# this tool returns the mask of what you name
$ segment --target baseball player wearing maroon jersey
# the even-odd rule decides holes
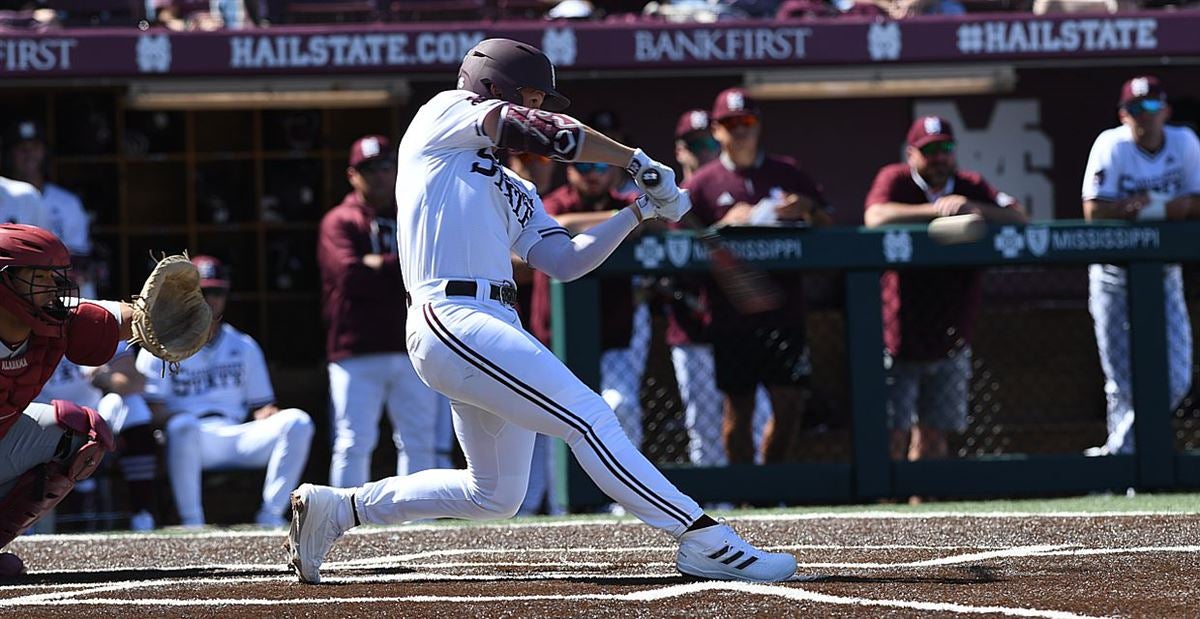
[[[50,232],[30,225],[0,224],[0,548],[6,545],[51,509],[76,485],[97,469],[104,452],[113,449],[112,434],[96,410],[59,399],[49,404],[31,403],[64,357],[79,365],[100,366],[111,358],[120,339],[132,337],[133,308],[121,302],[79,302],[76,288],[67,275],[71,264],[68,249]],[[0,563],[10,576],[23,569],[23,562],[11,556]]]
[[[756,450],[752,432],[758,384],[765,385],[770,394],[773,413],[763,436],[761,451],[764,462],[780,462],[787,456],[790,442],[799,429],[807,402],[807,383],[811,370],[805,334],[804,303],[799,275],[772,276],[787,287],[787,303],[782,309],[748,316],[740,315],[718,285],[706,285],[712,316],[706,333],[712,342],[717,386],[725,394],[724,441],[730,463],[754,463]],[[771,225],[788,221],[805,222],[816,227],[832,222],[821,187],[791,159],[768,154],[760,148],[761,115],[755,101],[742,89],[732,88],[717,94],[711,115],[713,134],[722,147],[720,157],[702,167],[684,185],[692,197],[695,215],[703,225]]]
[[[553,65],[539,49],[508,39],[487,39],[469,51],[460,68],[458,89],[440,92],[418,110],[399,147],[397,197],[400,262],[412,301],[407,323],[408,349],[421,379],[451,399],[456,430],[467,461],[466,470],[429,470],[346,489],[303,485],[292,494],[293,517],[288,539],[290,563],[302,582],[319,583],[321,565],[333,544],[345,531],[361,523],[397,523],[442,516],[469,519],[505,518],[516,512],[526,492],[535,432],[562,438],[597,485],[633,515],[680,540],[675,564],[682,572],[707,578],[765,581],[785,580],[795,574],[796,558],[788,553],[766,553],[746,543],[728,526],[709,518],[697,503],[676,489],[628,440],[605,401],[573,375],[542,343],[521,328],[515,309],[510,251],[557,280],[570,281],[594,269],[646,218],[680,219],[691,207],[686,194],[676,187],[672,169],[609,139],[562,113],[570,102],[555,90]],[[544,209],[534,187],[500,164],[494,152],[497,147],[534,152],[565,161],[597,162],[624,166],[646,194],[605,221],[572,238]]]
[[[358,486],[370,480],[370,458],[378,442],[380,417],[386,407],[397,453],[396,474],[403,475],[434,467],[435,441],[439,397],[419,379],[404,348],[404,284],[397,259],[395,204],[396,164],[392,145],[384,136],[368,135],[356,140],[350,148],[347,176],[353,190],[322,219],[317,250],[323,285],[323,314],[326,325],[330,400],[332,405],[334,442],[330,468],[330,484],[341,487]]]
[[[941,270],[889,271],[883,275],[882,290],[887,376],[887,406],[893,459],[941,458],[948,456],[947,433],[965,431],[967,422],[968,388],[971,376],[971,338],[980,301],[981,273],[975,269],[945,269]],[[996,190],[977,173],[957,169],[954,135],[951,125],[939,116],[917,117],[907,135],[907,162],[881,167],[866,198],[864,220],[868,227],[904,222],[927,222],[939,217],[977,213],[997,223],[1023,223],[1027,220],[1022,206],[1010,196]]]
[[[1190,128],[1165,125],[1171,112],[1162,83],[1154,76],[1137,76],[1123,84],[1118,107],[1120,126],[1103,131],[1092,145],[1082,185],[1083,214],[1089,221],[1109,219],[1175,221],[1200,218],[1200,141]],[[1094,320],[1094,330],[1106,383],[1108,436],[1104,445],[1087,450],[1087,455],[1130,454],[1135,451],[1133,395],[1126,271],[1122,266],[1095,264],[1089,266],[1089,310]],[[1192,375],[1192,335],[1180,264],[1170,264],[1163,269],[1168,351],[1168,378],[1170,405],[1174,410],[1188,393]]]

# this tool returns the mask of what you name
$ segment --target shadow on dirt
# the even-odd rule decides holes
[[[807,581],[813,583],[871,584],[929,584],[960,585],[983,584],[999,582],[1003,580],[997,573],[995,568],[984,566],[960,566],[952,569],[956,572],[960,572],[962,576],[852,576],[824,575],[815,577]]]

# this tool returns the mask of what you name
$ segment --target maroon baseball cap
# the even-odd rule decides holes
[[[914,121],[907,135],[907,143],[914,148],[920,148],[930,143],[944,141],[954,141],[954,134],[952,126],[944,118],[937,116],[921,116]]]
[[[760,112],[757,103],[742,88],[729,88],[718,94],[714,102],[711,115],[712,120],[718,122],[729,118],[743,116],[759,116]]]
[[[198,255],[191,258],[191,262],[196,266],[200,276],[200,286],[202,289],[207,288],[221,288],[226,289],[230,288],[230,281],[228,271],[220,260],[214,257],[206,255]]]
[[[1166,94],[1161,82],[1155,76],[1137,76],[1125,82],[1121,90],[1119,105],[1123,106],[1138,99],[1151,99],[1166,100]]]
[[[350,149],[349,160],[349,166],[356,167],[365,162],[381,159],[393,159],[390,142],[387,138],[381,135],[368,135],[360,138],[353,143]]]
[[[675,131],[675,138],[680,139],[691,133],[699,131],[707,132],[710,128],[709,112],[702,109],[692,109],[683,113],[678,120]]]

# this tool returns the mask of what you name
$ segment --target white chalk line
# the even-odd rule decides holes
[[[95,605],[118,605],[195,607],[200,606],[278,606],[350,603],[360,604],[439,603],[479,604],[484,603],[546,601],[559,603],[567,601],[650,602],[712,592],[729,592],[782,598],[793,601],[852,606],[861,606],[972,614],[999,614],[1009,616],[1054,619],[1094,619],[1089,616],[1064,611],[998,606],[976,606],[954,603],[865,598],[824,594],[788,586],[727,582],[703,582],[670,586],[622,594],[532,595],[524,596],[420,596],[331,598],[303,598],[282,600],[262,599],[139,599],[135,600],[106,598],[48,600],[20,605],[77,605],[83,603]]]
[[[854,512],[818,512],[794,514],[755,514],[730,516],[730,522],[776,522],[826,520],[910,520],[943,519],[1015,519],[1019,518],[1072,519],[1161,517],[1172,518],[1195,518],[1200,512],[1124,511],[1094,512],[919,512],[858,511]],[[535,520],[467,523],[427,524],[371,525],[347,531],[347,535],[367,535],[392,532],[397,533],[440,532],[459,527],[490,529],[563,528],[597,526],[643,526],[641,522],[631,517],[606,517],[542,522]],[[42,535],[27,535],[17,539],[26,543],[61,541],[65,536],[74,541],[107,541],[115,539],[161,539],[168,536],[158,533],[113,532],[101,533]],[[283,537],[287,533],[284,529],[266,530],[246,530],[215,529],[194,531],[177,530],[172,533],[179,538],[232,538]]]

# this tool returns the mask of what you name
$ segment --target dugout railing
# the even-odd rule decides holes
[[[974,243],[941,246],[930,239],[921,225],[892,226],[874,229],[840,227],[818,230],[727,228],[722,233],[728,246],[747,263],[764,270],[834,272],[844,301],[844,332],[850,442],[848,459],[840,461],[716,467],[662,466],[669,479],[701,502],[738,501],[772,504],[779,502],[846,502],[908,496],[963,497],[1072,494],[1125,489],[1154,490],[1200,487],[1200,452],[1176,448],[1167,383],[1167,349],[1162,278],[1164,264],[1200,262],[1200,222],[1088,224],[1077,220],[992,227],[986,237]],[[1081,453],[1018,454],[905,462],[890,459],[884,394],[883,335],[880,276],[886,270],[955,266],[999,267],[1084,265],[1094,262],[1127,266],[1137,453],[1088,458]],[[600,373],[600,276],[707,272],[708,256],[694,232],[681,231],[644,235],[625,244],[591,276],[569,283],[552,283],[554,350],[586,384],[597,387]],[[577,507],[609,502],[560,446],[559,456],[570,504]],[[1101,372],[1098,366],[1063,368],[1064,372]],[[1096,413],[1103,420],[1103,404]]]

